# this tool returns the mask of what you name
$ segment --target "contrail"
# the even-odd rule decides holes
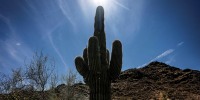
[[[48,37],[52,46],[58,55],[65,67],[67,67],[67,64],[66,64],[64,59],[59,51],[56,47],[52,39],[51,34],[50,32],[48,35]]]
[[[112,0],[115,4],[127,10],[131,10],[129,8],[124,5],[120,3],[115,0]]]
[[[75,24],[72,19],[72,17],[70,17],[69,12],[68,4],[65,2],[62,1],[64,0],[58,0],[58,5],[62,12],[70,23],[73,25],[71,26],[75,26]]]
[[[168,55],[174,52],[176,50],[174,49],[169,49],[164,52],[160,54],[159,55],[148,62],[142,65],[137,67],[138,68],[143,67],[150,63],[151,62],[155,61]]]
[[[167,50],[153,59],[149,62],[151,62],[157,60],[166,56],[172,53],[173,51],[174,53],[174,49],[169,49]]]
[[[67,64],[66,64],[64,59],[59,51],[56,47],[52,39],[52,36],[51,35],[54,30],[58,27],[59,27],[60,23],[56,25],[51,31],[47,32],[48,38],[53,48],[61,60],[65,67],[67,67]]]
[[[11,32],[11,34],[15,35],[15,32],[11,24],[10,20],[6,17],[0,14],[0,20],[4,21],[8,26],[8,27]]]

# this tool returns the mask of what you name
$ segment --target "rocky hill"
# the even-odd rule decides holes
[[[112,82],[112,95],[113,99],[118,100],[170,100],[200,100],[200,71],[188,69],[184,69],[184,70],[174,67],[171,66],[164,63],[158,62],[153,62],[148,65],[142,68],[135,69],[129,69],[122,72],[117,80]],[[86,85],[82,84],[77,84],[76,86],[75,84],[76,91],[82,92],[87,97],[89,93],[89,89]]]
[[[113,81],[111,85],[112,85],[112,99],[115,100],[200,100],[200,71],[188,69],[181,69],[159,62],[152,62],[146,66],[139,68],[129,69],[122,72],[121,73],[117,80]],[[49,90],[44,93],[42,93],[38,91],[24,91],[14,92],[7,94],[0,94],[0,100],[68,100],[68,99],[73,97],[73,100],[88,100],[89,96],[89,87],[83,83],[79,83],[72,86],[68,87],[64,84],[58,85],[55,89]]]

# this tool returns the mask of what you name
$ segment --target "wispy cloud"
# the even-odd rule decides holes
[[[30,56],[31,53],[32,55],[32,50],[27,46],[25,45],[21,46],[21,40],[19,36],[17,34],[12,24],[10,19],[2,15],[0,15],[0,20],[2,20],[7,26],[9,30],[10,35],[4,40],[6,41],[1,41],[1,45],[0,46],[1,50],[0,51],[4,56],[0,56],[0,62],[1,60],[0,67],[7,68],[5,69],[12,67],[17,67],[21,66],[24,62],[25,58]],[[12,60],[12,64],[11,62]],[[17,65],[19,66],[16,66]]]
[[[114,3],[120,7],[124,8],[126,10],[130,10],[130,9],[121,3],[115,0],[112,0]]]
[[[1,19],[4,23],[5,22],[9,29],[11,34],[14,35],[15,34],[15,30],[13,28],[11,24],[10,19],[0,14],[0,21]]]
[[[75,26],[75,22],[73,20],[71,15],[70,14],[72,13],[70,9],[69,10],[69,5],[66,0],[58,0],[58,5],[62,12],[70,23],[71,23],[74,28]]]
[[[48,37],[50,42],[53,48],[61,60],[65,67],[67,67],[67,64],[66,64],[64,59],[57,47],[55,45],[52,39],[52,36],[50,32],[48,35]]]
[[[0,19],[6,23],[7,24],[11,23],[10,22],[10,20],[4,16],[0,14]]]
[[[53,40],[53,39],[52,35],[55,30],[59,27],[60,27],[61,24],[62,26],[62,22],[58,23],[53,27],[50,29],[45,30],[45,33],[48,33],[44,35],[47,35],[48,39],[49,40],[51,45],[60,59],[64,66],[67,67],[67,65],[64,59],[59,50],[56,46]]]
[[[19,53],[20,49],[21,48],[18,48],[15,46],[14,45],[12,42],[11,44],[12,40],[10,42],[10,39],[8,43],[6,43],[5,48],[8,53],[12,59],[18,63],[21,63],[22,64],[25,58],[19,55],[22,55],[20,51]],[[25,52],[26,52],[26,51],[25,50]]]
[[[177,44],[178,47],[183,45],[184,43],[185,42],[181,42]]]
[[[22,44],[18,42],[18,43],[15,44],[18,46],[20,46]]]
[[[27,46],[26,45],[20,46],[20,47],[15,44],[16,43],[15,38],[16,37],[10,36],[11,37],[4,42],[1,42],[1,44],[0,48],[1,48],[0,52],[2,53],[0,57],[0,69],[2,70],[6,70],[8,71],[13,68],[19,67],[24,65],[25,61],[29,61],[29,60],[31,56],[29,55],[33,55],[33,51]]]
[[[52,15],[53,14],[55,14],[55,13],[49,12],[41,12],[46,14],[49,15],[50,13],[52,16],[53,17],[44,20],[43,18],[38,17],[36,21],[35,19],[36,25],[38,28],[39,26],[39,32],[42,37],[42,39],[46,40],[47,37],[47,42],[50,43],[50,44],[60,60],[61,60],[61,63],[65,66],[63,67],[67,67],[67,65],[64,59],[64,58],[60,52],[58,48],[55,44],[54,39],[53,35],[52,37],[54,31],[60,27],[64,23],[65,23],[66,18],[72,26],[75,27],[75,24],[71,16],[71,10],[70,10],[68,5],[69,5],[66,0],[58,0],[57,2],[56,0],[55,7],[59,8],[61,12],[61,14],[62,12],[65,18],[61,19],[60,19],[57,21],[56,17],[59,17],[57,16]],[[33,5],[31,1],[27,1],[27,4],[28,2],[30,8],[35,12],[40,12],[42,11],[38,11],[37,6],[38,5]],[[50,9],[51,9],[55,10],[51,7]],[[56,13],[56,14],[59,13],[60,13],[60,12],[57,12]],[[36,14],[37,16],[40,14]],[[44,3],[43,1],[42,3]],[[47,5],[49,5],[48,3]]]

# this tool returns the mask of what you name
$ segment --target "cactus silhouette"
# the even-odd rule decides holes
[[[85,48],[83,52],[83,58],[81,57],[76,57],[75,62],[76,67],[78,72],[82,75],[86,84],[89,85],[90,91],[90,100],[111,100],[111,81],[116,79],[119,75],[121,71],[122,63],[122,46],[120,41],[116,39],[113,43],[112,49],[111,60],[109,60],[109,52],[106,48],[106,40],[104,28],[104,10],[102,6],[98,6],[96,10],[95,20],[94,27],[94,36],[90,37],[88,45],[88,48]]]

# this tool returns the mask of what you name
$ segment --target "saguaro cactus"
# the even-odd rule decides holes
[[[87,85],[89,85],[90,91],[90,100],[111,100],[111,81],[116,79],[119,75],[121,70],[122,64],[122,46],[120,41],[116,39],[113,43],[112,50],[111,59],[109,63],[109,52],[106,48],[106,39],[104,29],[104,10],[102,6],[98,6],[96,10],[96,13],[94,27],[94,36],[90,37],[88,45],[88,48],[85,48],[83,52],[83,58],[81,57],[76,57],[75,62],[76,67],[78,71],[83,77]]]

